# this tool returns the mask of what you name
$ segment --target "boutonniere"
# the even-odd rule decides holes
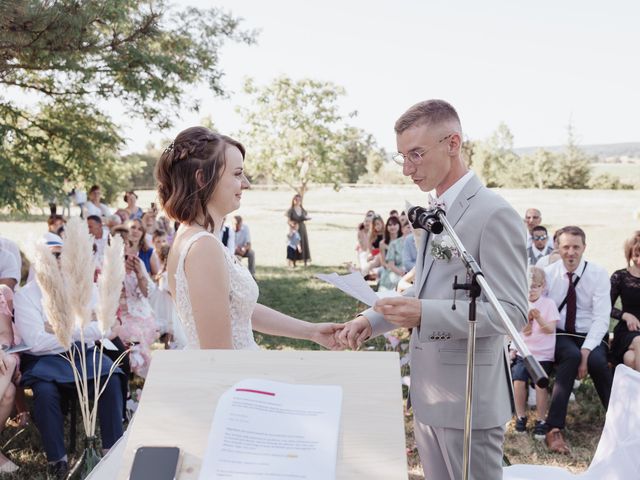
[[[442,235],[444,236],[439,236],[433,239],[431,243],[431,254],[434,259],[450,261],[454,257],[459,257],[460,255],[458,250],[454,244],[450,236],[446,235]]]

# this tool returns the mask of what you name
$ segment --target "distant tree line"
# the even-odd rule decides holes
[[[598,158],[589,155],[576,144],[572,126],[568,127],[567,143],[563,151],[550,151],[541,148],[534,152],[520,156],[514,152],[512,133],[505,124],[501,124],[491,136],[484,141],[466,142],[466,152],[470,166],[482,177],[488,187],[556,189],[632,189],[633,185],[622,182],[618,177],[608,173],[593,175],[591,166]]]

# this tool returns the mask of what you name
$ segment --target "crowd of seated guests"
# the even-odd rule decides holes
[[[121,236],[125,245],[124,265],[126,274],[122,289],[116,324],[108,338],[119,351],[105,350],[100,375],[104,376],[120,353],[128,350],[127,356],[110,380],[100,400],[98,416],[104,449],[108,450],[122,434],[129,379],[136,375],[144,377],[149,369],[151,345],[160,339],[166,348],[181,348],[184,340],[168,289],[165,267],[171,241],[175,233],[174,224],[164,217],[159,217],[154,205],[145,212],[137,204],[137,195],[132,190],[124,194],[125,207],[114,212],[103,202],[99,185],[90,189],[89,199],[82,213],[93,240],[93,256],[95,264],[95,281],[99,278],[103,266],[105,249],[115,235]],[[33,392],[33,420],[40,433],[49,465],[48,478],[64,478],[68,470],[67,457],[63,440],[63,405],[67,397],[76,395],[71,367],[59,354],[63,351],[41,304],[42,293],[35,279],[35,269],[31,267],[26,283],[20,287],[22,262],[18,245],[0,236],[0,366],[0,433],[11,414],[22,424],[28,423],[30,418],[24,396],[25,387]],[[57,213],[49,218],[41,241],[47,245],[54,256],[58,256],[64,245],[66,219]],[[94,320],[83,330],[88,349],[92,349],[102,335]],[[19,467],[0,452],[0,473],[16,471]],[[5,353],[6,349],[21,342],[29,349],[19,355]],[[79,340],[79,331],[74,333],[73,341]],[[94,285],[94,305],[97,300],[97,290]],[[87,370],[98,373],[91,364]]]
[[[530,267],[529,322],[520,334],[533,355],[554,378],[549,402],[547,389],[535,389],[536,417],[533,432],[535,438],[544,440],[550,451],[565,454],[571,452],[564,435],[568,407],[575,381],[590,375],[596,391],[605,412],[608,406],[615,367],[620,363],[640,371],[640,231],[636,231],[624,244],[625,268],[615,271],[610,277],[606,270],[586,257],[587,239],[584,231],[578,226],[566,226],[556,231],[552,238],[548,238],[547,229],[541,225],[541,212],[537,209],[528,209],[524,217],[528,232],[527,256]],[[515,432],[527,432],[526,400],[529,378],[518,351],[512,352],[512,368],[516,405]],[[615,326],[610,334],[611,318]]]
[[[386,223],[381,215],[369,210],[365,215],[363,222],[358,225],[356,251],[358,269],[367,280],[375,281],[379,291],[396,290],[399,285],[406,287],[407,281],[410,277],[404,278],[415,267],[416,247],[412,229],[404,211],[400,213],[396,210],[390,210]]]

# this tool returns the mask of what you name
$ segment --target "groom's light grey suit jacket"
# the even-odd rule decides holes
[[[415,285],[404,294],[422,299],[422,324],[413,331],[410,344],[411,360],[411,400],[416,418],[425,425],[463,429],[468,327],[468,299],[464,292],[457,291],[456,310],[452,309],[454,275],[460,284],[466,280],[466,271],[460,259],[454,258],[449,261],[434,259],[430,253],[433,236],[423,230],[418,243]],[[511,206],[501,197],[483,186],[475,174],[467,183],[451,206],[446,206],[447,218],[467,250],[479,263],[489,284],[518,332],[524,327],[527,318],[526,231],[522,220]],[[477,303],[476,363],[474,380],[473,429],[485,429],[503,425],[511,418],[510,381],[505,345],[506,331],[493,307],[481,296]],[[372,337],[396,327],[385,321],[381,315],[370,309],[363,313],[372,324]]]

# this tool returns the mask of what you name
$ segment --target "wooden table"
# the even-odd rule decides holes
[[[356,479],[407,480],[407,469],[399,360],[397,352],[381,352],[271,351],[193,350],[189,351],[156,351],[135,418],[119,448],[95,469],[90,479],[128,479],[135,449],[140,446],[178,446],[183,454],[179,480],[197,480],[216,404],[220,395],[238,381],[248,378],[260,378],[300,384],[330,384],[343,386],[343,403],[336,475],[339,480]]]

